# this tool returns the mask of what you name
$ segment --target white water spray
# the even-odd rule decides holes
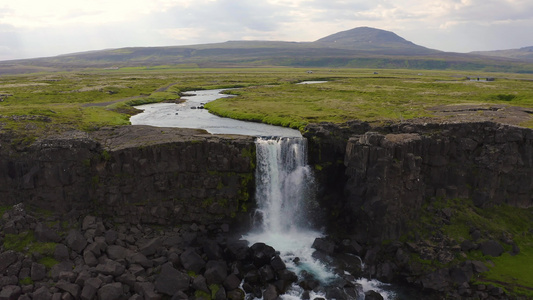
[[[312,229],[313,216],[307,213],[315,206],[314,195],[314,182],[313,172],[307,164],[307,141],[303,138],[257,138],[256,143],[257,158],[256,179],[256,199],[258,206],[255,217],[255,229],[243,238],[253,244],[257,242],[264,242],[279,251],[288,268],[297,273],[304,270],[323,283],[327,283],[335,277],[325,264],[311,257],[314,251],[311,246],[316,238],[323,236],[320,232]]]

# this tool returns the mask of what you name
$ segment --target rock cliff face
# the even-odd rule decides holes
[[[365,123],[352,123],[342,127],[329,124],[317,125],[307,128],[311,146],[320,149],[338,149],[330,152],[330,156],[310,155],[311,163],[329,167],[324,178],[336,177],[344,192],[336,201],[337,207],[330,208],[331,221],[342,223],[365,239],[383,240],[399,238],[407,229],[409,219],[416,218],[413,214],[424,202],[433,198],[471,198],[478,207],[504,204],[520,207],[532,207],[533,200],[533,130],[485,122],[480,123],[438,124],[401,124],[371,128]],[[343,166],[338,162],[341,157],[344,161]],[[343,145],[347,135],[351,136]],[[344,170],[344,175],[340,176],[340,170]]]
[[[101,130],[90,134],[78,134],[40,140],[24,151],[14,151],[4,143],[0,160],[0,167],[8,172],[0,173],[0,195],[3,205],[22,202],[29,207],[35,207],[61,213],[73,213],[96,212],[103,217],[111,217],[118,222],[154,224],[181,224],[185,223],[212,224],[229,222],[251,205],[248,201],[253,190],[253,172],[255,156],[255,146],[252,137],[236,136],[215,136],[196,130],[133,126]]]

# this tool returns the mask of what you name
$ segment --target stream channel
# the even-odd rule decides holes
[[[313,219],[313,215],[306,215],[314,204],[314,192],[315,184],[312,170],[307,164],[307,142],[297,130],[282,127],[218,117],[202,108],[205,103],[221,98],[231,96],[222,94],[220,90],[204,90],[189,92],[195,95],[183,97],[186,101],[179,104],[165,103],[136,106],[144,112],[130,118],[132,125],[148,125],[160,127],[175,127],[204,129],[213,134],[235,134],[256,136],[257,161],[256,176],[256,200],[258,208],[254,216],[254,227],[242,238],[252,244],[262,242],[275,248],[290,270],[301,276],[311,276],[323,286],[330,285],[347,273],[343,270],[332,270],[328,263],[316,258],[312,244],[316,238],[323,237],[323,233],[308,223]],[[352,299],[363,300],[365,291],[374,290],[378,292],[386,299],[398,299],[391,287],[375,280],[359,279],[353,278],[356,295]],[[286,294],[281,295],[281,299],[301,299],[304,292],[299,286],[295,285]],[[309,293],[309,299],[327,298],[325,290]]]

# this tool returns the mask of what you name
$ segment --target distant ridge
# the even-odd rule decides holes
[[[231,41],[220,43],[180,46],[158,47],[133,47],[101,50],[67,54],[51,57],[0,62],[0,74],[13,74],[84,69],[91,68],[103,69],[108,68],[166,66],[180,66],[185,68],[282,66],[310,68],[316,67],[339,68],[377,68],[474,70],[533,73],[533,63],[524,63],[510,58],[472,54],[451,53],[431,49],[412,43],[392,32],[368,27],[359,27],[330,35],[313,42],[257,41]]]
[[[499,50],[493,51],[479,51],[471,52],[472,54],[488,56],[494,57],[498,57],[516,59],[526,61],[533,62],[533,46],[528,46],[530,47],[525,47],[518,49]]]

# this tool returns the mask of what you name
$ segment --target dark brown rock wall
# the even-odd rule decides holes
[[[214,136],[201,131],[178,129],[160,129],[142,126],[107,129],[81,137],[60,137],[39,141],[24,151],[14,151],[5,146],[0,160],[0,167],[5,171],[0,174],[0,195],[3,205],[10,205],[22,202],[27,206],[49,210],[60,213],[78,213],[95,212],[104,217],[111,217],[118,222],[161,224],[199,223],[204,224],[228,222],[247,209],[253,188],[253,164],[255,157],[255,145],[252,137],[236,136]]]
[[[465,123],[461,124],[423,125],[402,125],[375,132],[370,132],[350,138],[347,144],[345,160],[347,178],[345,200],[358,231],[366,232],[368,238],[383,239],[397,239],[406,231],[410,219],[416,218],[415,211],[431,198],[471,198],[477,206],[482,207],[501,204],[507,204],[519,207],[531,207],[533,203],[533,138],[532,131],[528,129],[487,123]]]

